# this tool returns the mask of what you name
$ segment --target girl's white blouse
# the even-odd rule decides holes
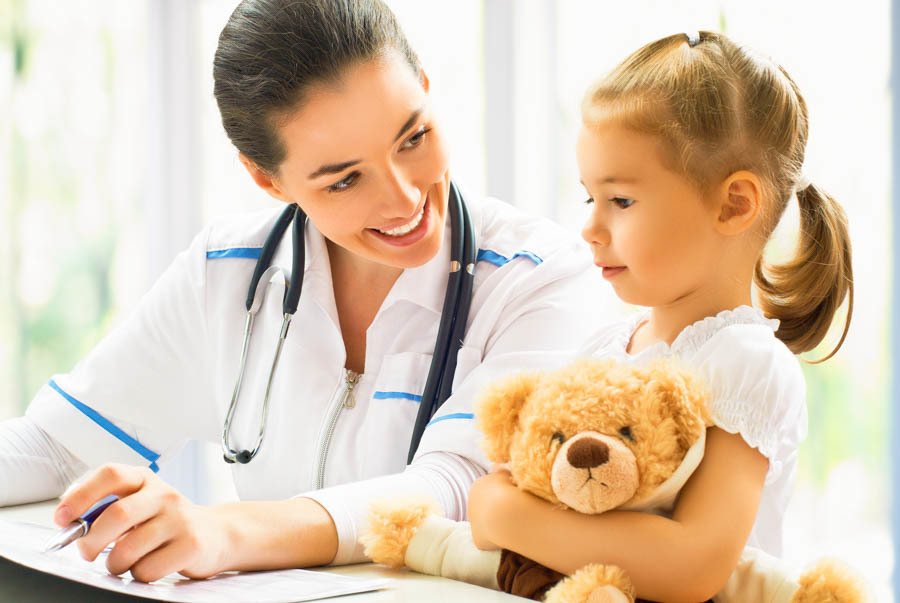
[[[650,315],[646,311],[603,327],[582,346],[579,356],[611,357],[619,360],[641,364],[663,357],[675,357],[684,362],[705,380],[711,391],[710,412],[715,425],[731,433],[739,433],[746,442],[768,458],[769,466],[758,512],[748,543],[777,556],[782,552],[783,517],[794,487],[799,445],[807,435],[807,415],[804,377],[798,360],[782,342],[775,337],[779,321],[765,318],[759,310],[748,306],[741,306],[694,323],[682,330],[670,346],[662,341],[632,355],[626,351],[633,333]]]
[[[576,348],[584,331],[599,326],[598,297],[608,296],[583,242],[550,221],[526,215],[497,200],[471,198],[468,203],[479,251],[471,307],[450,397],[428,425],[417,452],[418,479],[388,479],[404,474],[410,435],[432,356],[449,272],[449,235],[434,260],[401,273],[366,333],[365,372],[349,393],[343,341],[336,309],[325,240],[311,223],[307,227],[304,280],[299,306],[290,327],[273,382],[268,418],[260,453],[248,464],[230,466],[237,492],[241,499],[278,499],[301,495],[317,499],[332,514],[339,531],[340,548],[336,563],[360,560],[355,534],[369,496],[429,484],[426,489],[447,501],[449,515],[463,519],[468,486],[488,465],[480,449],[471,406],[481,387],[510,371],[544,367],[555,356]],[[68,373],[54,376],[33,399],[25,417],[90,468],[111,461],[155,467],[173,457],[190,438],[219,442],[238,371],[246,316],[247,289],[258,253],[281,208],[219,219],[198,235],[142,300],[139,307]],[[289,233],[278,247],[272,263],[285,271],[271,280],[255,323],[241,395],[231,433],[232,448],[251,448],[257,438],[259,413],[282,319],[282,298],[293,260]],[[0,441],[40,441],[33,435],[3,436]]]

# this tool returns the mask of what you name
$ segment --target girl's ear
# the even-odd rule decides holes
[[[730,235],[741,233],[753,225],[760,212],[762,197],[762,187],[760,179],[753,172],[742,170],[729,175],[719,188],[717,193],[718,213],[716,228],[721,234]]]
[[[293,203],[283,192],[276,181],[270,173],[262,169],[253,161],[242,154],[239,154],[239,160],[245,167],[256,184],[269,195],[278,200],[287,203]]]

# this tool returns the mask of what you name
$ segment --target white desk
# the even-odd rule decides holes
[[[334,601],[361,603],[381,603],[392,602],[415,603],[456,603],[461,601],[479,603],[523,601],[521,598],[460,582],[418,574],[404,570],[393,570],[371,563],[318,570],[353,576],[393,578],[395,582],[392,587],[378,591],[340,597]],[[83,585],[28,569],[0,558],[0,601],[42,602],[62,600],[73,602],[86,602],[105,601],[127,603],[149,600],[91,588]],[[52,525],[52,511],[55,507],[55,500],[40,503],[0,509],[0,518],[11,520],[24,521],[45,525]]]

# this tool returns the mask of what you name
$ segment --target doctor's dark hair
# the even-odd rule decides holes
[[[400,53],[418,78],[421,66],[391,10],[380,0],[243,0],[234,11],[220,34],[213,64],[214,92],[226,133],[238,151],[270,175],[276,175],[287,151],[276,129],[282,119],[301,108],[311,87],[339,81],[346,69],[356,63],[380,58],[392,50]]]
[[[800,212],[800,238],[795,258],[777,266],[765,262],[761,252],[756,264],[754,278],[763,314],[781,321],[776,335],[796,354],[811,350],[823,340],[841,303],[848,298],[846,321],[840,340],[825,360],[841,347],[849,328],[853,304],[852,255],[846,216],[840,204],[816,185],[806,182],[802,173],[808,133],[808,107],[797,85],[781,66],[716,32],[700,31],[690,39],[684,32],[658,40],[638,49],[588,90],[581,107],[584,124],[610,119],[627,128],[659,138],[663,163],[692,182],[705,196],[736,171],[747,170],[757,175],[762,182],[761,235],[768,241],[793,195],[798,199]]]

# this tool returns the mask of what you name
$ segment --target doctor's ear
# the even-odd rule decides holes
[[[420,69],[419,76],[420,82],[426,94],[429,90],[430,86],[430,82],[428,77],[424,69]]]
[[[247,170],[254,181],[258,186],[275,199],[287,203],[293,203],[282,191],[273,175],[260,167],[253,161],[242,154],[239,154],[239,159]]]
[[[759,214],[762,200],[762,184],[757,175],[750,171],[742,170],[734,173],[724,180],[716,192],[716,197],[718,212],[716,223],[716,229],[721,233],[727,235],[733,235],[744,231],[754,223]]]

